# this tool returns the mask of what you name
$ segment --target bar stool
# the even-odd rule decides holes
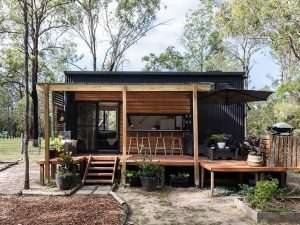
[[[138,154],[139,152],[138,133],[136,132],[128,132],[129,144],[128,151],[128,153],[129,155],[131,150],[136,150]]]
[[[148,150],[150,155],[152,154],[151,147],[149,132],[141,131],[143,132],[138,132],[138,138],[142,141],[138,142],[142,144],[140,145],[143,145],[143,150],[146,152]],[[141,153],[140,151],[139,154]]]
[[[163,150],[166,157],[167,154],[166,149],[165,139],[162,134],[162,132],[159,132],[159,134],[156,138],[155,153],[155,157],[157,153],[157,151],[159,151]]]
[[[183,155],[183,146],[182,141],[183,137],[182,133],[174,132],[173,131],[172,140],[171,150],[172,152],[172,156],[174,155],[174,151],[179,151],[179,154],[182,155]]]

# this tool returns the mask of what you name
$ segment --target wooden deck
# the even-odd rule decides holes
[[[246,161],[236,160],[209,160],[205,158],[201,158],[199,159],[200,167],[210,171],[217,172],[286,172],[287,170],[286,168],[280,167],[270,167],[266,166],[258,167],[248,166]]]

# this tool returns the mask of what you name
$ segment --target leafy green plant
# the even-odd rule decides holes
[[[76,165],[73,160],[71,156],[67,154],[62,154],[58,159],[59,171],[58,169],[59,174],[75,174],[76,172]]]
[[[150,157],[144,150],[143,152],[143,148],[142,146],[141,153],[143,154],[143,158],[141,162],[140,164],[139,162],[139,170],[138,172],[139,176],[148,177],[160,177],[162,173],[162,167],[161,169],[160,165],[156,164],[155,165],[152,161],[151,155]]]
[[[64,146],[63,148],[62,139],[59,135],[58,137],[52,137],[50,141],[50,147],[54,149],[59,153],[63,152]]]
[[[251,207],[261,209],[261,210],[265,210],[269,208],[272,201],[273,200],[280,194],[279,188],[279,184],[277,179],[273,179],[271,180],[261,181],[257,182],[256,186],[253,188],[249,188],[246,193],[246,202],[249,203]]]
[[[131,170],[127,170],[126,172],[126,176],[127,178],[136,177],[139,175],[138,171]]]
[[[212,143],[223,142],[225,137],[225,135],[223,134],[212,134],[209,138],[209,142]]]

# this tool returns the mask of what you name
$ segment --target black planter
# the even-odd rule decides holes
[[[57,174],[56,177],[56,183],[57,187],[61,190],[68,190],[75,186],[78,181],[78,176],[71,174],[65,175],[61,175]]]
[[[188,187],[189,185],[189,177],[171,177],[170,180],[170,185],[173,187]]]
[[[131,187],[141,187],[142,186],[141,182],[140,177],[136,176],[133,176],[128,178],[130,186]]]
[[[140,179],[142,186],[145,191],[154,191],[156,189],[157,185],[157,177],[145,177],[141,176]]]

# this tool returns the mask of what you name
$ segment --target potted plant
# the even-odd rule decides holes
[[[73,160],[71,156],[67,154],[62,154],[58,160],[58,172],[56,175],[56,183],[57,187],[61,190],[67,190],[73,187],[77,184],[78,184],[80,180],[78,176],[76,174],[76,165]]]
[[[218,145],[216,146],[220,149],[224,149],[226,144],[224,140],[225,139],[225,135],[223,134],[212,134],[209,139],[209,144],[212,145]]]
[[[189,186],[189,182],[190,174],[188,173],[179,173],[175,174],[171,174],[170,177],[170,185],[173,187],[187,187]]]
[[[161,167],[158,165],[153,163],[151,158],[150,156],[148,157],[146,153],[143,150],[143,146],[141,146],[140,152],[143,153],[143,159],[139,167],[140,169],[138,173],[139,173],[140,180],[142,185],[143,189],[147,191],[154,191],[156,188],[159,182],[158,182],[161,175],[162,171]]]
[[[140,187],[141,185],[141,183],[138,171],[127,171],[126,173],[126,177],[129,182],[131,188],[132,187]]]
[[[63,152],[63,148],[62,139],[59,135],[58,137],[52,137],[50,141],[49,158],[52,159],[50,158],[55,158],[59,156],[59,154]]]
[[[247,159],[247,164],[250,166],[257,167],[262,166],[264,165],[264,161],[263,154],[259,151],[257,149],[253,148],[253,149],[249,151]]]

